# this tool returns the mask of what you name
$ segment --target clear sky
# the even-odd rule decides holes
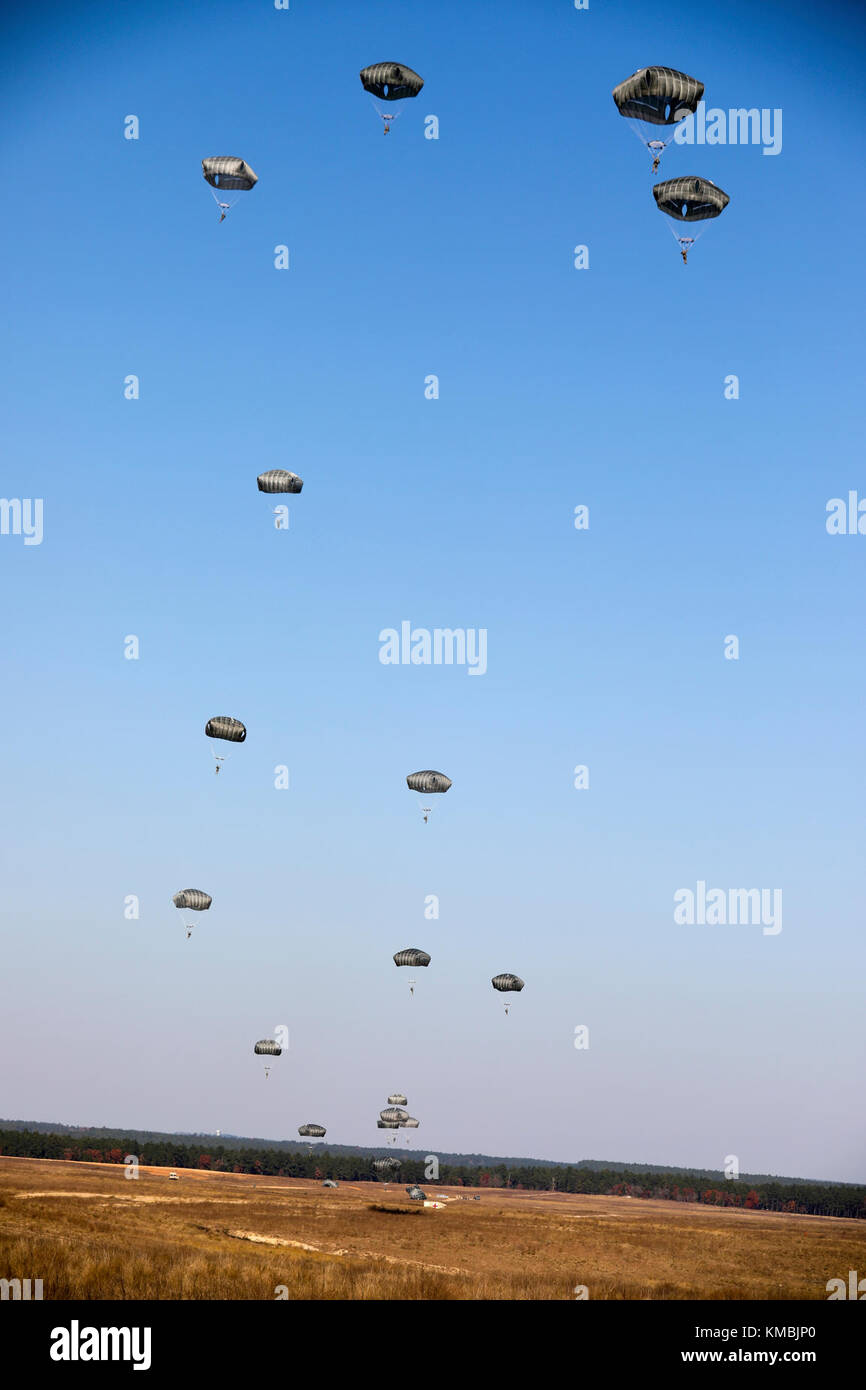
[[[690,1164],[863,1181],[866,1176],[863,1106],[864,536],[828,536],[825,503],[865,487],[862,417],[863,10],[838,3],[601,3],[578,12],[568,0],[311,0],[154,4],[20,5],[2,48],[6,191],[2,228],[10,347],[4,370],[4,498],[44,498],[43,544],[0,535],[3,594],[3,1116],[68,1122],[292,1137],[303,1121],[323,1122],[335,1143],[380,1143],[374,1120],[390,1090],[406,1091],[421,1149]],[[731,197],[684,267],[651,191],[650,162],[612,104],[611,87],[647,63],[678,67],[704,80],[708,106],[782,109],[783,152],[766,157],[759,146],[669,147],[658,177],[697,173]],[[380,664],[379,631],[412,626],[487,629],[489,670]],[[712,887],[782,889],[784,928],[676,924],[673,894],[702,880]],[[357,72],[384,58],[407,63],[426,79],[386,138]],[[260,180],[220,225],[199,161],[222,153],[246,158]],[[305,479],[281,533],[255,475],[279,466]],[[242,718],[250,733],[216,777],[204,723],[216,713]],[[404,777],[425,767],[454,779],[425,827]],[[186,886],[214,896],[188,942],[170,898]],[[283,1023],[292,1041],[266,1084],[252,1043]],[[410,944],[431,953],[413,998],[391,955]],[[489,979],[505,970],[527,981],[507,1018]],[[440,896],[439,920],[424,920],[425,895]],[[127,374],[140,377],[140,400],[123,398]],[[123,659],[126,635],[139,637],[140,660]],[[589,790],[573,788],[575,765],[589,766]],[[589,269],[573,268],[575,245],[589,246]],[[590,507],[589,531],[573,528],[578,504]],[[274,789],[276,765],[289,766],[290,789]],[[124,919],[126,895],[139,896],[140,919]],[[139,140],[123,139],[128,114],[140,118]]]

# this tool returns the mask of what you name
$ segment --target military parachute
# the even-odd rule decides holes
[[[257,478],[258,490],[264,493],[275,494],[299,494],[303,487],[303,480],[297,475],[286,470],[274,469],[261,474]]]
[[[408,1102],[406,1096],[400,1093],[395,1093],[388,1096],[388,1104],[391,1105],[405,1106]]]
[[[173,902],[175,907],[185,912],[193,911],[198,912],[208,910],[213,902],[211,896],[202,890],[194,889],[179,890],[180,891],[173,895]],[[194,923],[184,920],[188,940],[192,933]]]
[[[612,94],[618,110],[653,157],[652,173],[657,170],[662,153],[674,136],[677,125],[695,112],[704,92],[704,83],[675,69],[659,66],[642,68],[615,87]],[[670,130],[665,139],[661,138],[664,128]]]
[[[222,156],[202,159],[203,176],[213,190],[238,193],[251,190],[258,181],[257,176],[248,164],[242,158]],[[237,198],[230,202],[221,201],[216,192],[212,193],[220,213],[219,222],[224,221],[227,213],[237,202]]]
[[[222,740],[233,743],[241,743],[245,741],[247,734],[245,726],[238,720],[229,716],[218,716],[208,720],[205,729],[206,736],[212,739]],[[215,764],[215,773],[219,774],[221,765],[228,755],[218,755],[214,751]]]
[[[387,1181],[388,1176],[396,1172],[402,1165],[401,1161],[392,1156],[377,1158],[373,1160],[372,1166],[382,1180]]]
[[[394,62],[379,62],[364,68],[360,73],[360,79],[365,90],[370,94],[375,110],[384,123],[384,134],[389,133],[391,123],[401,113],[386,109],[382,109],[378,103],[382,102],[391,103],[417,96],[424,84],[423,78],[406,65]]]
[[[395,953],[393,958],[395,965],[399,967],[422,968],[429,966],[431,958],[426,952],[417,948],[406,948]],[[409,977],[410,996],[414,996],[415,981],[414,977]]]
[[[405,1120],[401,1122],[401,1129],[418,1129],[420,1126],[420,1121],[416,1118],[408,1116]],[[407,1146],[411,1143],[411,1140],[407,1138],[406,1142]]]
[[[300,1137],[323,1138],[326,1134],[326,1128],[320,1125],[308,1123],[299,1127],[298,1132]]]
[[[380,1112],[380,1118],[384,1121],[396,1122],[399,1125],[409,1118],[408,1113],[404,1110],[398,1107],[389,1107]]]
[[[423,804],[431,794],[445,794],[452,785],[451,779],[441,772],[430,770],[424,770],[407,775],[406,781],[409,789],[420,794],[422,799],[421,806],[424,822],[428,823],[431,808]]]
[[[273,1039],[266,1038],[256,1042],[254,1046],[254,1054],[260,1056],[269,1057],[280,1056],[282,1052],[282,1048],[280,1044]],[[271,1063],[264,1063],[265,1079],[268,1079],[271,1067]]]
[[[702,222],[718,217],[727,206],[730,200],[728,195],[711,181],[698,176],[691,175],[665,181],[654,186],[652,190],[658,209],[676,221],[689,223]],[[684,263],[698,236],[681,236],[671,227]]]
[[[518,992],[523,990],[525,982],[519,977],[511,973],[504,973],[493,977],[491,982],[494,989],[504,993]],[[507,1016],[509,1010],[509,1001],[505,1001],[505,1011]]]

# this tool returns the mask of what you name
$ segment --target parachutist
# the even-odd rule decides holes
[[[511,974],[502,974],[494,977],[491,982],[494,988],[499,991],[507,993],[512,992],[520,992],[524,987],[524,981],[515,975]],[[508,1016],[510,1001],[504,1001],[505,1012]]]
[[[657,170],[660,159],[666,147],[674,137],[675,127],[689,116],[693,116],[704,93],[704,84],[697,79],[675,69],[664,66],[654,66],[638,70],[613,89],[612,96],[620,115],[626,119],[633,131],[654,157],[653,172]],[[667,131],[667,139],[657,138]]]
[[[730,200],[728,195],[710,180],[692,175],[667,180],[653,186],[652,192],[658,209],[677,222],[691,224],[717,218],[726,208]],[[687,254],[695,245],[698,236],[678,235],[672,227],[672,232],[685,264],[687,264]]]
[[[172,901],[177,909],[194,911],[198,912],[208,910],[213,902],[210,895],[200,889],[184,889],[174,895]],[[187,939],[190,939],[194,924],[184,922],[183,925],[186,931]]]
[[[221,156],[202,159],[202,173],[211,188],[213,197],[220,213],[219,223],[223,222],[227,213],[235,203],[222,201],[214,190],[238,192],[251,190],[258,181],[257,175],[243,159],[236,157]]]
[[[423,77],[404,65],[390,61],[370,65],[362,70],[359,75],[364,89],[376,100],[390,102],[401,101],[408,98],[416,98],[424,84]],[[385,134],[389,133],[391,123],[401,112],[384,112],[375,107],[375,100],[374,105],[377,114],[383,121]]]

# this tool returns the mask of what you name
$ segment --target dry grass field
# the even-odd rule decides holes
[[[439,1211],[409,1201],[401,1184],[342,1184],[334,1191],[310,1181],[180,1170],[179,1181],[169,1181],[168,1169],[142,1168],[138,1181],[127,1180],[119,1166],[0,1157],[0,1277],[42,1278],[45,1299],[448,1299],[574,1299],[575,1285],[586,1285],[591,1299],[826,1299],[826,1280],[866,1266],[866,1222],[756,1213],[636,1199],[482,1190],[480,1201],[450,1201]],[[430,1197],[474,1196],[474,1192],[424,1185]]]

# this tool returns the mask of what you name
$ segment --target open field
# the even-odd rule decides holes
[[[481,1201],[451,1201],[440,1211],[409,1202],[402,1184],[344,1184],[330,1191],[311,1181],[181,1170],[178,1182],[168,1180],[168,1169],[141,1168],[139,1180],[127,1180],[121,1166],[0,1157],[0,1278],[42,1278],[45,1299],[275,1299],[279,1285],[291,1299],[572,1299],[576,1285],[586,1285],[591,1299],[826,1299],[826,1280],[866,1266],[866,1222],[754,1212],[635,1199],[424,1186],[429,1197],[481,1196]]]

